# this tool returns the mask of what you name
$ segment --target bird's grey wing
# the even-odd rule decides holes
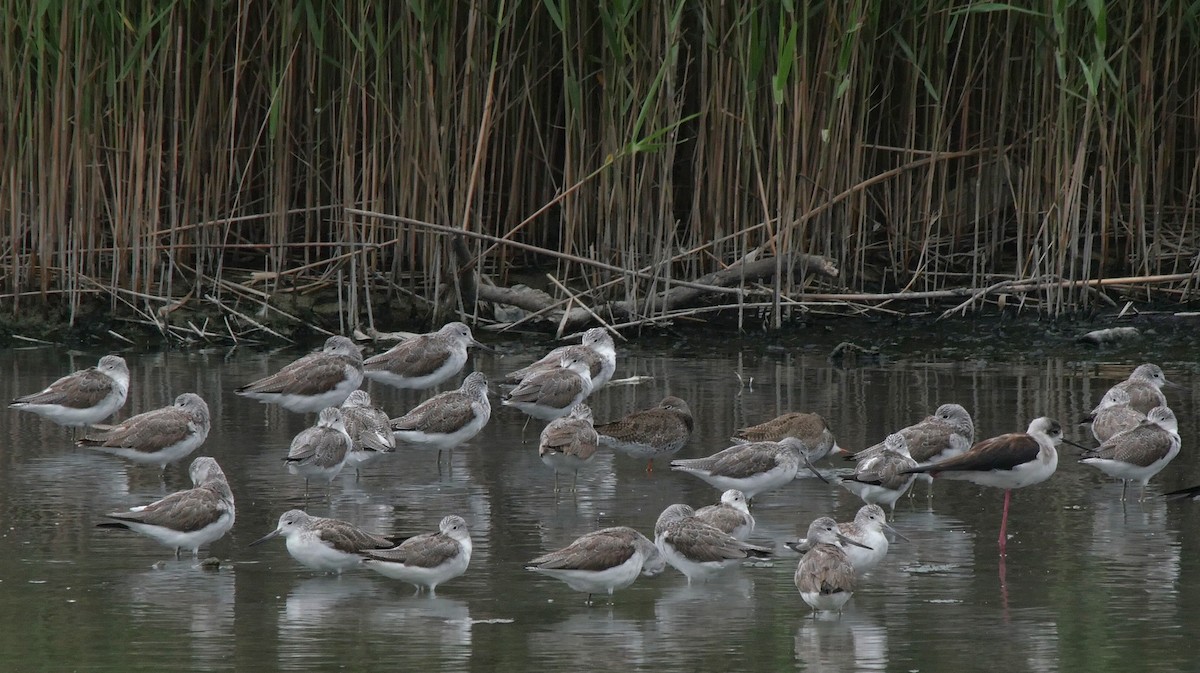
[[[777,452],[751,448],[757,446],[752,444],[733,447],[739,450],[729,452],[715,460],[709,469],[710,474],[737,479],[749,477],[769,471],[779,465]]]
[[[388,549],[394,547],[394,542],[387,538],[373,534],[347,522],[329,519],[321,522],[316,526],[315,531],[320,538],[336,550],[348,553],[353,553],[370,549]]]
[[[855,578],[852,566],[846,562],[844,555],[833,553],[806,553],[797,571],[799,589],[804,592],[818,593],[826,595],[853,590]]]
[[[634,555],[636,548],[629,540],[617,535],[609,534],[604,531],[598,532],[580,537],[565,548],[540,556],[531,561],[526,565],[546,569],[565,569],[595,571],[605,570],[620,565]]]
[[[214,522],[227,511],[228,507],[217,494],[207,488],[196,488],[173,493],[136,511],[109,513],[106,517],[122,522],[131,522],[168,527],[177,530],[187,532],[199,530]]]
[[[443,398],[436,404],[429,404],[439,399],[437,397],[419,406],[401,418],[393,420],[390,425],[392,430],[403,431],[419,431],[438,434],[447,434],[460,429],[470,421],[474,414],[470,401],[461,393],[453,391],[445,394],[452,397]]]
[[[519,385],[509,393],[509,399],[516,402],[537,403],[558,408],[566,407],[578,396],[582,388],[582,380],[572,372],[560,369],[547,371],[544,375],[540,375],[530,379]]]
[[[451,351],[437,347],[437,343],[427,335],[421,335],[397,345],[387,352],[372,357],[364,361],[364,369],[393,371],[411,377],[421,377],[430,375],[439,369],[451,356]]]
[[[315,353],[304,357],[286,366],[277,372],[237,389],[238,393],[266,393],[300,395],[316,395],[332,389],[345,378],[345,366],[350,363],[347,358],[331,356],[323,353]]]
[[[45,390],[18,398],[13,403],[40,404],[56,404],[80,409],[91,407],[99,403],[112,392],[113,380],[93,367],[63,377],[53,382]]]
[[[135,416],[105,431],[89,434],[77,442],[82,446],[120,448],[126,448],[151,453],[185,440],[192,432],[191,417],[185,412],[175,407],[166,407]]]
[[[415,536],[406,540],[398,546],[390,549],[364,551],[368,558],[401,563],[409,566],[427,568],[437,567],[452,558],[460,552],[460,545],[455,541],[442,533],[434,533]]]

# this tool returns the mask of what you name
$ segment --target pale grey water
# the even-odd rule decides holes
[[[131,395],[122,417],[166,404],[179,392],[196,391],[209,401],[216,424],[206,444],[193,455],[214,455],[229,476],[237,499],[238,523],[210,552],[229,563],[208,571],[137,534],[95,528],[100,513],[149,502],[165,493],[155,470],[72,447],[69,432],[30,414],[0,413],[0,653],[3,670],[159,671],[388,669],[429,671],[630,670],[700,671],[751,670],[1027,671],[1196,670],[1200,656],[1189,648],[1200,627],[1195,606],[1200,580],[1196,502],[1166,503],[1157,494],[1200,481],[1194,401],[1200,381],[1186,332],[1101,351],[1011,327],[971,339],[879,331],[854,336],[865,343],[882,342],[892,356],[854,369],[835,369],[824,356],[842,336],[811,330],[791,340],[685,338],[621,345],[617,377],[652,375],[651,383],[604,388],[589,401],[601,421],[653,403],[668,393],[687,399],[698,416],[696,434],[680,456],[702,456],[722,448],[733,429],[791,410],[817,411],[828,418],[843,446],[857,449],[953,400],[972,411],[980,438],[1023,428],[1037,414],[1075,421],[1113,383],[1142,361],[1158,361],[1186,390],[1167,394],[1180,418],[1184,452],[1153,483],[1147,502],[1118,502],[1120,488],[1063,452],[1059,471],[1049,482],[1014,493],[1004,580],[995,547],[1002,493],[963,483],[939,483],[932,501],[918,483],[915,498],[898,503],[895,525],[913,541],[894,543],[883,566],[865,577],[842,617],[813,619],[791,583],[797,557],[783,549],[773,564],[740,568],[692,588],[671,568],[591,607],[563,584],[522,570],[522,562],[598,527],[629,524],[650,535],[658,513],[670,503],[709,504],[719,493],[697,479],[603,452],[581,473],[579,493],[552,494],[552,474],[536,457],[537,421],[522,435],[524,416],[495,402],[492,423],[439,474],[432,453],[404,450],[368,468],[359,482],[349,473],[335,480],[329,501],[311,497],[309,513],[346,519],[383,533],[401,535],[433,530],[443,514],[462,514],[470,523],[476,548],[467,574],[440,587],[436,599],[366,570],[334,577],[308,571],[289,558],[281,540],[249,549],[247,544],[273,529],[279,513],[302,504],[303,480],[287,474],[280,460],[305,418],[235,396],[231,390],[294,359],[302,350],[124,353],[132,371]],[[757,498],[755,541],[772,545],[793,538],[820,514],[849,520],[860,504],[851,494],[808,478]],[[33,392],[63,373],[93,364],[103,352],[16,348],[0,354],[0,397]],[[502,355],[477,354],[469,365],[494,375],[525,364],[548,347],[531,340],[499,344]],[[371,386],[378,402],[396,416],[425,396]],[[167,491],[186,486],[185,464],[168,468]],[[754,378],[753,389],[738,389],[737,371]],[[1070,426],[1073,439],[1090,439],[1085,428]]]

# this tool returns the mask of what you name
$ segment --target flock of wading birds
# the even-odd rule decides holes
[[[365,378],[402,389],[429,389],[461,372],[471,346],[482,347],[465,324],[453,322],[364,360],[354,342],[342,336],[329,337],[321,351],[302,357],[275,373],[237,389],[236,393],[299,413],[318,413],[317,423],[294,436],[285,463],[291,473],[308,480],[330,483],[347,465],[359,469],[403,443],[448,451],[477,435],[490,420],[488,381],[482,372],[469,373],[460,388],[438,394],[396,419],[373,405],[367,392],[359,389]],[[627,587],[641,575],[654,576],[671,564],[691,580],[702,580],[746,558],[771,555],[772,549],[746,542],[756,525],[747,501],[791,482],[802,467],[828,482],[812,463],[843,451],[820,415],[796,412],[736,432],[734,445],[705,458],[671,461],[670,468],[697,476],[723,492],[719,503],[696,510],[685,504],[672,504],[657,519],[653,541],[628,526],[588,532],[564,548],[531,560],[526,568],[560,580],[589,597]],[[1006,490],[998,544],[1003,555],[1011,490],[1045,481],[1056,471],[1063,426],[1046,416],[1032,420],[1027,429],[975,442],[973,419],[960,404],[944,404],[928,417],[855,454],[856,470],[838,482],[866,502],[852,522],[839,523],[826,516],[812,521],[805,538],[787,545],[803,554],[793,578],[803,600],[818,611],[839,611],[851,596],[858,576],[880,563],[894,534],[881,505],[891,508],[916,480],[959,479]],[[612,379],[616,365],[615,343],[603,328],[588,329],[579,345],[564,346],[504,378],[515,384],[501,402],[548,423],[539,435],[540,458],[554,470],[556,491],[559,473],[577,474],[602,445],[646,461],[675,454],[688,442],[694,425],[687,402],[673,396],[607,424],[595,424],[585,398]],[[205,441],[211,424],[207,403],[196,393],[179,394],[173,405],[135,415],[116,425],[97,425],[125,405],[130,375],[124,358],[107,355],[94,367],[64,376],[42,391],[13,400],[11,408],[36,413],[61,425],[87,428],[77,444],[162,468],[189,455]],[[311,516],[296,508],[281,515],[276,529],[252,545],[283,535],[290,555],[309,569],[338,572],[360,566],[429,590],[466,572],[473,547],[467,521],[453,514],[442,519],[438,531],[401,540],[374,534],[346,521]],[[1081,461],[1125,482],[1140,481],[1142,488],[1180,452],[1178,425],[1161,389],[1173,386],[1157,365],[1143,364],[1107,392],[1089,417],[1098,446],[1084,451]],[[130,529],[175,549],[198,549],[226,535],[236,520],[233,494],[221,468],[212,457],[198,457],[189,470],[194,487],[126,511],[107,514],[100,526]],[[1200,496],[1200,485],[1167,495]]]

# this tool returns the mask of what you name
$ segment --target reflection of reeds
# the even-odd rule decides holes
[[[449,313],[464,311],[461,264],[440,232],[343,212],[348,207],[434,222],[567,254],[556,258],[468,239],[461,256],[499,283],[516,282],[511,271],[539,264],[588,300],[639,300],[744,258],[801,251],[827,256],[842,270],[836,282],[781,272],[751,300],[777,325],[814,293],[874,306],[871,296],[907,292],[944,304],[944,291],[1048,279],[1012,299],[1054,315],[1106,299],[1096,280],[1130,276],[1130,293],[1189,299],[1198,251],[1194,203],[1200,191],[1196,100],[1200,28],[1182,3],[1118,5],[1073,0],[1028,10],[995,3],[850,3],[626,2],[576,3],[565,0],[375,3],[359,1],[208,5],[175,1],[117,10],[61,0],[0,0],[4,58],[0,71],[0,199],[5,217],[0,250],[0,295],[17,311],[30,295],[64,297],[72,311],[88,296],[108,296],[113,309],[162,328],[182,300],[231,307],[246,315],[273,315],[281,293],[336,292],[345,329],[374,326],[376,303],[387,293],[414,293]],[[572,255],[644,271],[650,278],[618,274],[572,261]]]

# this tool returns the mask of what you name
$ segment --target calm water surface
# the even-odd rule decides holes
[[[358,482],[350,472],[335,480],[328,499],[310,498],[308,512],[354,522],[385,534],[404,535],[434,530],[443,514],[466,517],[476,546],[469,571],[429,597],[367,570],[333,577],[308,571],[288,557],[282,540],[249,549],[246,544],[272,530],[280,513],[303,504],[303,480],[288,474],[280,461],[306,418],[235,396],[233,388],[279,368],[302,351],[124,352],[132,372],[131,393],[122,417],[166,404],[181,392],[196,391],[209,401],[215,427],[197,455],[215,456],[229,476],[237,502],[237,526],[210,551],[226,563],[208,571],[133,533],[95,528],[100,513],[150,501],[187,485],[185,463],[169,467],[164,486],[156,470],[72,447],[69,432],[30,414],[0,412],[0,643],[4,670],[160,671],[388,669],[430,671],[630,670],[699,671],[748,670],[1026,671],[1197,670],[1200,583],[1198,503],[1119,502],[1120,487],[1071,459],[1067,448],[1052,480],[1014,493],[1008,559],[1002,564],[995,551],[1002,493],[963,483],[939,483],[931,500],[920,483],[897,507],[895,525],[913,541],[894,543],[884,565],[864,578],[842,617],[814,619],[791,583],[798,557],[783,549],[774,562],[739,568],[692,588],[673,568],[589,607],[562,583],[522,570],[522,562],[602,526],[631,525],[650,535],[659,512],[671,503],[710,504],[719,493],[697,479],[603,452],[581,473],[578,493],[552,493],[552,474],[535,455],[539,423],[495,402],[491,424],[439,472],[432,453],[405,449],[368,468]],[[973,412],[979,438],[1022,429],[1038,414],[1075,421],[1138,362],[1156,360],[1187,390],[1167,394],[1180,419],[1184,451],[1151,486],[1151,494],[1200,482],[1194,404],[1200,383],[1189,337],[1183,334],[1101,351],[1012,329],[977,339],[859,334],[854,338],[886,343],[891,357],[856,368],[835,368],[824,357],[840,335],[807,333],[791,340],[702,341],[696,336],[619,346],[618,376],[653,376],[640,386],[609,386],[588,400],[602,421],[674,394],[687,399],[698,416],[696,434],[680,456],[704,456],[723,447],[734,429],[793,409],[826,415],[844,447],[858,449],[954,400]],[[846,491],[808,478],[757,498],[755,541],[771,545],[793,538],[820,514],[850,520],[861,503]],[[65,372],[92,365],[102,353],[30,348],[0,353],[0,398],[35,391]],[[500,355],[475,355],[473,366],[493,375],[522,366],[547,347],[532,340],[499,344]],[[395,417],[424,398],[376,386],[370,391]],[[1091,440],[1085,428],[1071,426],[1069,437]],[[735,372],[754,379],[752,388],[740,388]]]

